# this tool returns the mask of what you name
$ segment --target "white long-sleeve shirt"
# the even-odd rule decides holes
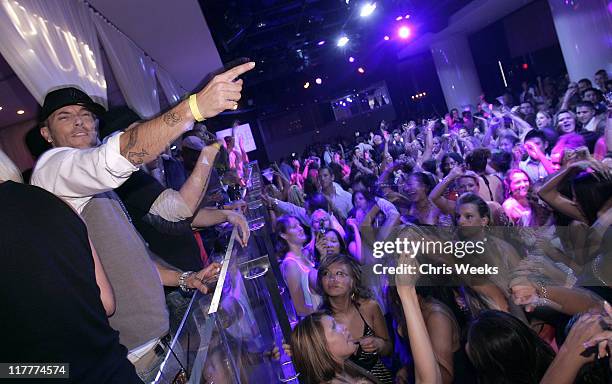
[[[130,177],[130,175],[138,169],[120,154],[120,137],[122,132],[110,137],[100,146],[88,149],[81,149],[66,147],[54,148],[46,152],[38,159],[31,178],[31,184],[45,189],[66,201],[80,214],[85,206],[94,195],[117,188]]]

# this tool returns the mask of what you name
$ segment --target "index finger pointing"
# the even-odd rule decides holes
[[[235,67],[219,75],[222,79],[228,81],[232,81],[236,79],[237,77],[246,72],[253,69],[255,66],[255,62],[247,62],[249,63],[242,64]]]

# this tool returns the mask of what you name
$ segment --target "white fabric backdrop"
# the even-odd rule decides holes
[[[162,68],[155,62],[157,78],[166,97],[170,105],[173,106],[179,102],[187,92],[186,90],[179,85],[174,80],[166,70]]]
[[[103,46],[115,77],[129,107],[143,118],[150,118],[158,113],[160,109],[154,63],[135,43],[109,23],[98,13],[92,10],[92,17],[98,33],[99,38]]]
[[[41,104],[47,92],[60,86],[73,85],[80,88],[99,102],[106,106],[106,84],[101,61],[100,51],[95,29],[91,21],[90,8],[81,1],[49,0],[0,0],[0,24],[2,28],[0,35],[0,52],[22,82],[37,101]]]

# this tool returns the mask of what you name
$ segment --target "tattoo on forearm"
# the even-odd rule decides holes
[[[144,158],[150,154],[145,150],[143,149],[139,152],[129,152],[127,156],[128,161],[130,161],[133,165],[138,166],[142,165],[144,162]]]
[[[134,128],[125,133],[128,135],[128,142],[125,146],[122,151],[122,155],[135,166],[141,166],[144,162],[144,158],[150,154],[143,148],[139,151],[133,150],[137,143],[138,139],[138,128]]]
[[[164,114],[163,115],[163,120],[166,125],[170,126],[174,126],[180,123],[182,120],[181,116],[178,113],[170,111]]]

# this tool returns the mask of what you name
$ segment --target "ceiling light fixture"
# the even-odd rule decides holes
[[[338,39],[337,44],[338,47],[343,47],[349,42],[349,38],[347,36],[343,36]]]
[[[407,39],[410,35],[411,33],[410,28],[406,27],[408,26],[403,26],[398,29],[398,36],[403,39]]]
[[[374,11],[376,8],[376,3],[374,2],[372,3],[366,3],[361,7],[360,16],[363,17],[367,17],[371,15]]]
[[[19,115],[21,115],[25,113],[25,111],[20,109],[19,111],[18,109],[16,113]]]

